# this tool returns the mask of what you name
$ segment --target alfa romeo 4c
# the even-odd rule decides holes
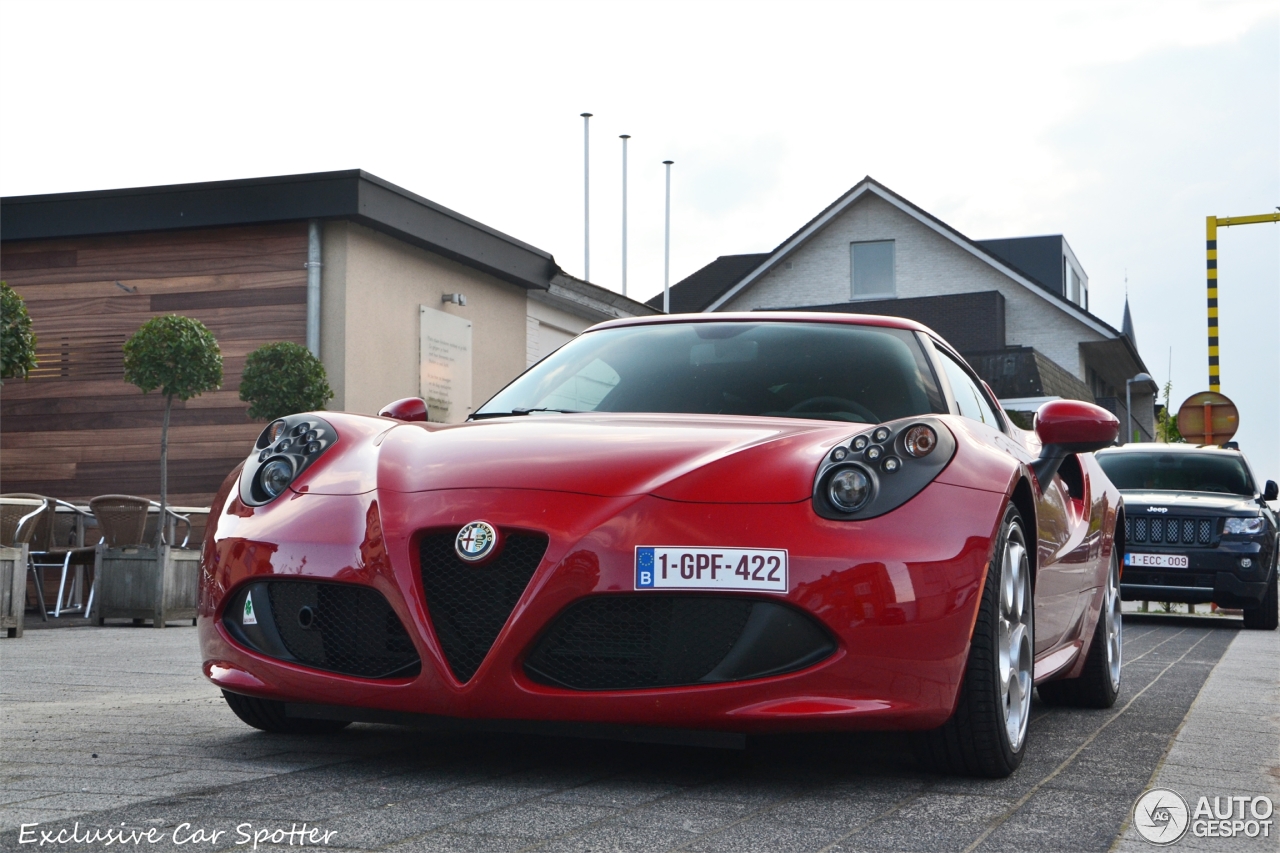
[[[1121,498],[1091,455],[1117,438],[1117,419],[1093,404],[1056,400],[1039,409],[1034,433],[1017,428],[962,358],[925,326],[894,318],[822,313],[754,313],[640,318],[597,325],[529,369],[460,424],[431,423],[422,399],[398,400],[376,417],[333,412],[299,414],[271,422],[217,496],[203,549],[199,627],[205,672],[245,723],[271,732],[325,732],[356,722],[448,721],[477,728],[654,735],[874,729],[916,731],[923,757],[950,772],[1004,777],[1025,755],[1033,688],[1045,702],[1107,708],[1121,687]]]

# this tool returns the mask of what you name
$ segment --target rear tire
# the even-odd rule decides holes
[[[1255,608],[1244,608],[1243,612],[1244,628],[1254,630],[1275,630],[1280,622],[1280,595],[1277,590],[1280,585],[1280,559],[1271,574],[1271,580],[1260,605]]]
[[[1113,706],[1119,694],[1122,662],[1122,617],[1120,603],[1118,557],[1113,549],[1104,595],[1104,600],[1082,672],[1078,677],[1047,682],[1038,686],[1040,697],[1048,705],[1105,709]]]
[[[270,733],[291,734],[326,734],[336,732],[350,725],[349,721],[311,719],[290,717],[285,715],[285,703],[279,701],[247,696],[223,690],[224,699],[237,717],[250,726]]]
[[[988,571],[955,712],[941,728],[920,734],[917,756],[934,769],[944,773],[994,778],[1008,777],[1020,764],[1026,751],[1033,674],[1034,644],[1034,611],[1030,577],[1031,571],[1021,515],[1011,502],[1006,508]]]

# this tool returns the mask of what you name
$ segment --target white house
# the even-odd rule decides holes
[[[819,310],[904,316],[927,324],[958,348],[1011,411],[1032,411],[1047,398],[1072,398],[1098,402],[1124,419],[1125,381],[1146,370],[1130,333],[1124,334],[1089,312],[1088,276],[1062,235],[974,241],[871,178],[865,178],[768,253],[720,257],[671,288],[672,312],[779,310]],[[1135,428],[1142,440],[1152,441],[1156,385],[1143,382],[1132,385]],[[661,295],[648,304],[660,306]]]

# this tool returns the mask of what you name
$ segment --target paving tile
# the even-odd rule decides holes
[[[540,801],[527,803],[493,811],[456,823],[450,827],[451,831],[469,834],[519,836],[533,838],[552,838],[615,817],[620,813],[618,809]]]
[[[640,808],[625,812],[617,818],[619,822],[634,826],[680,830],[691,833],[700,833],[723,826],[744,817],[755,809],[746,804],[711,800],[702,800],[679,797],[661,800]]]

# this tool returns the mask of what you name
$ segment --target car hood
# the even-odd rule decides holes
[[[1166,507],[1199,511],[1226,512],[1245,512],[1255,515],[1260,509],[1260,505],[1251,497],[1205,492],[1164,491],[1144,490],[1121,490],[1127,508],[1140,512],[1145,511],[1147,507]]]
[[[763,503],[795,502],[810,499],[818,463],[833,444],[872,426],[811,420],[722,416],[638,415],[583,415],[578,414],[504,418],[454,425],[388,423],[376,435],[363,424],[353,430],[335,422],[339,432],[354,438],[344,451],[314,470],[296,490],[316,494],[349,494],[377,488],[402,492],[486,488],[523,489],[569,492],[609,497],[648,494],[677,501]]]

